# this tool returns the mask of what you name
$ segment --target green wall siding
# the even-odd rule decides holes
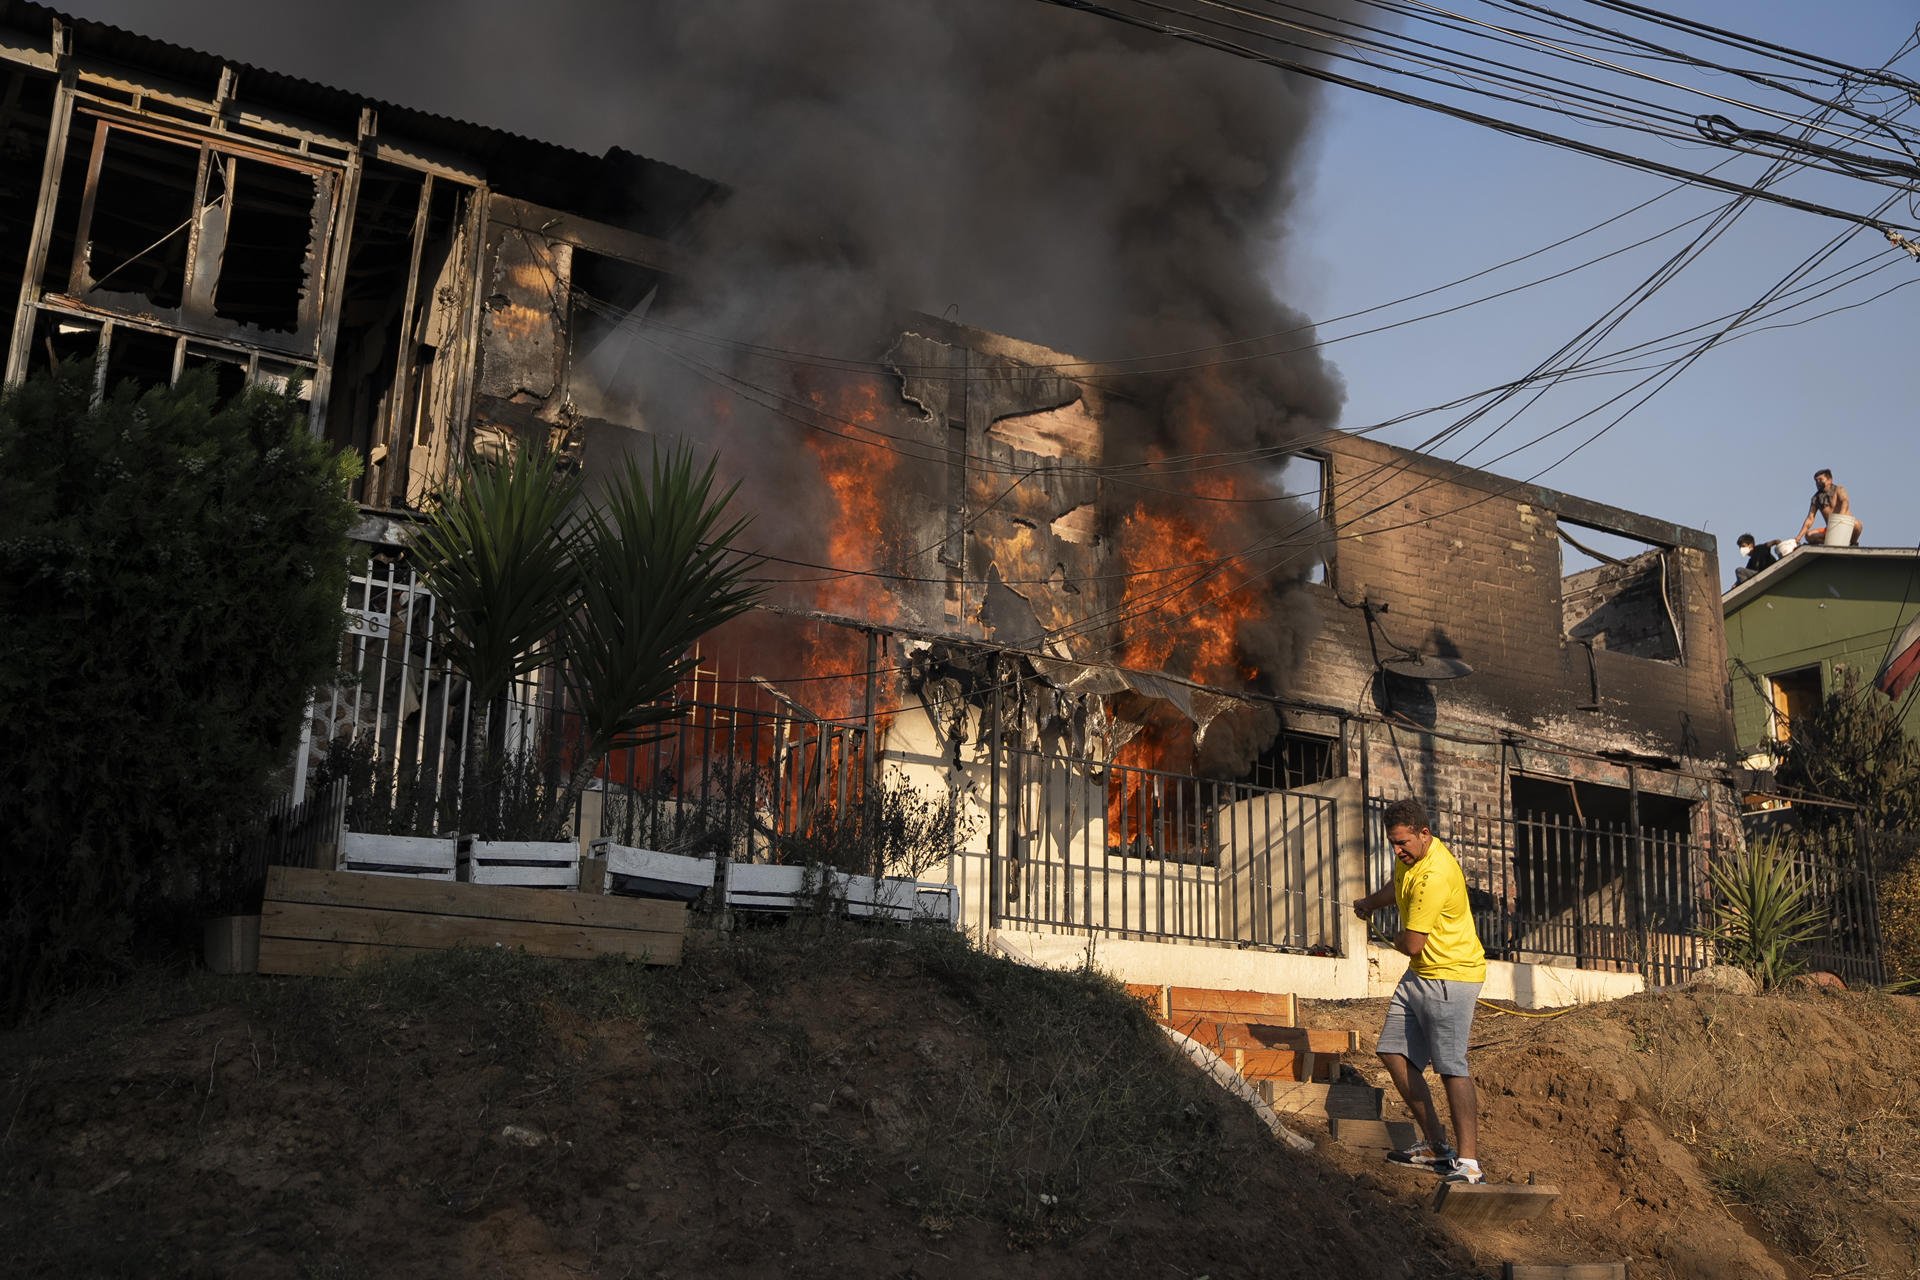
[[[1842,667],[1850,667],[1860,681],[1871,682],[1899,630],[1920,611],[1920,560],[1877,561],[1822,557],[1745,602],[1725,619],[1737,744],[1744,754],[1763,743],[1768,736],[1769,706],[1756,678],[1819,664],[1822,693],[1831,693],[1843,683]],[[1920,740],[1920,694],[1905,700],[1907,732]]]

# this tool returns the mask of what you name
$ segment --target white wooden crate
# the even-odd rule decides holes
[[[604,892],[691,902],[716,884],[718,855],[694,856],[674,854],[625,846],[604,838],[592,842],[595,855],[606,860]]]
[[[577,845],[571,841],[554,842],[492,841],[475,839],[461,855],[460,862],[464,880],[475,884],[574,889],[579,886],[579,857]]]
[[[791,912],[803,898],[807,876],[807,868],[730,862],[726,871],[724,901],[728,909]]]
[[[457,840],[453,837],[421,837],[348,832],[340,836],[338,870],[451,881],[455,878],[457,859]]]

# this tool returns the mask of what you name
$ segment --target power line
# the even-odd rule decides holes
[[[1512,135],[1699,186],[1706,187],[1885,232],[1890,229],[1914,232],[1907,224],[1891,224],[1848,211],[1734,182],[1641,156],[1581,141],[1352,77],[1296,59],[1270,54],[1224,39],[1125,12],[1097,0],[1041,0],[1046,3],[1083,12],[1317,80],[1357,90]]]

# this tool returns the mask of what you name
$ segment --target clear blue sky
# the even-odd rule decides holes
[[[1872,545],[1920,544],[1920,511],[1909,493],[1920,459],[1913,418],[1920,391],[1920,365],[1913,352],[1920,285],[1806,325],[1755,334],[1710,352],[1650,402],[1540,480],[1545,485],[1711,532],[1719,538],[1728,583],[1739,533],[1790,537],[1804,518],[1814,469],[1829,466],[1850,491]],[[1670,188],[1673,182],[1338,88],[1322,121],[1311,178],[1275,274],[1281,294],[1318,319],[1419,292],[1558,240]],[[1677,235],[1558,282],[1447,317],[1331,346],[1349,394],[1344,426],[1358,428],[1521,375],[1617,302],[1682,239]],[[1842,228],[1828,219],[1782,208],[1758,207],[1620,332],[1619,346],[1742,309]],[[1909,0],[1853,0],[1837,5],[1674,0],[1669,11],[1860,66],[1878,66],[1911,33],[1920,13]],[[1726,196],[1691,188],[1668,197],[1625,222],[1459,290],[1333,330],[1368,326],[1542,276],[1655,233],[1724,202]],[[1562,424],[1627,384],[1607,378],[1554,392],[1464,461],[1475,463]],[[1513,476],[1531,476],[1614,415],[1609,414],[1489,467]],[[1864,183],[1815,176],[1783,188],[1807,199],[1863,211],[1877,194]],[[1920,263],[1897,261],[1875,277],[1786,318],[1823,310],[1920,276]],[[1725,155],[1718,148],[1655,145],[1666,163],[1702,170]],[[1434,415],[1382,433],[1396,443],[1413,445],[1452,419]],[[1889,249],[1881,237],[1862,231],[1832,265]],[[1617,147],[1619,135],[1591,130],[1578,136]],[[1894,69],[1920,76],[1920,59],[1909,56]],[[1742,158],[1729,173],[1757,174],[1757,162]]]
[[[1920,364],[1909,354],[1920,287],[1806,325],[1755,334],[1710,353],[1645,406],[1540,479],[1542,484],[1713,532],[1730,582],[1735,535],[1789,536],[1799,528],[1816,467],[1830,466],[1851,492],[1872,545],[1920,545],[1920,515],[1907,491],[1920,457],[1910,418],[1920,390]],[[1343,89],[1329,89],[1297,209],[1280,242],[1273,281],[1284,300],[1319,321],[1436,286],[1564,237],[1673,186],[1671,182]],[[519,0],[340,0],[335,4],[226,0],[72,0],[65,8],[137,31],[386,98],[593,150],[634,140],[607,135],[620,85],[584,74],[560,94],[540,72],[514,74],[515,53],[537,64],[565,53],[522,43],[543,26]],[[1344,426],[1355,429],[1517,377],[1620,299],[1679,239],[1671,237],[1565,280],[1435,320],[1329,347],[1349,391]],[[1841,228],[1808,213],[1762,206],[1755,208],[1611,340],[1614,347],[1740,310]],[[1669,0],[1670,11],[1860,66],[1878,66],[1911,32],[1919,13],[1910,0],[1848,0],[1843,4]],[[1611,228],[1419,306],[1368,318],[1366,326],[1523,282],[1661,230],[1723,203],[1724,195],[1689,188]],[[1540,472],[1612,413],[1503,460],[1497,453],[1568,421],[1625,385],[1593,379],[1560,387],[1462,460],[1521,478]],[[1877,192],[1865,183],[1803,175],[1783,188],[1808,199],[1864,211]],[[1903,261],[1805,311],[1820,310],[1920,276],[1920,265]],[[1716,147],[1651,143],[1654,153],[1679,166],[1703,170],[1727,154]],[[1385,432],[1385,439],[1413,445],[1451,420],[1433,415]],[[1862,231],[1832,265],[1888,250],[1883,240]],[[1452,458],[1498,419],[1439,449]],[[1724,173],[1751,179],[1759,163],[1742,158]],[[1617,131],[1581,134],[1603,145],[1621,145]],[[1920,56],[1909,55],[1895,68],[1920,78]],[[1327,325],[1324,336],[1362,325]]]

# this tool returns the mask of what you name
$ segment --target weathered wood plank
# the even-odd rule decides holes
[[[1347,1051],[1353,1033],[1339,1030],[1319,1030],[1257,1022],[1223,1021],[1196,1015],[1177,1015],[1169,1025],[1211,1048],[1280,1049],[1338,1056]]]
[[[1368,1086],[1276,1080],[1262,1083],[1262,1089],[1272,1091],[1268,1100],[1277,1112],[1333,1118],[1381,1119],[1382,1091]]]
[[[1330,1135],[1338,1142],[1344,1145],[1361,1149],[1386,1151],[1403,1150],[1412,1147],[1419,1137],[1417,1127],[1411,1122],[1345,1118],[1334,1117],[1329,1120]]]
[[[1290,993],[1272,993],[1173,986],[1168,993],[1171,1014],[1175,1017],[1185,1014],[1238,1014],[1243,1021],[1249,1015],[1271,1023],[1290,1025],[1297,1021],[1295,997]]]
[[[418,912],[475,918],[503,919],[642,930],[679,930],[685,928],[685,905],[677,902],[579,893],[559,893],[538,889],[463,884],[285,867],[270,867],[265,897],[282,901]]]
[[[1503,1271],[1503,1280],[1627,1280],[1627,1265],[1623,1262],[1564,1264],[1533,1264],[1506,1262]]]
[[[1442,1182],[1436,1193],[1434,1209],[1441,1216],[1450,1218],[1461,1224],[1519,1222],[1539,1217],[1560,1195],[1556,1187],[1525,1184],[1471,1184]]]
[[[297,976],[333,976],[358,964],[424,954],[423,949],[415,948],[329,942],[298,938],[262,937],[258,973],[270,975]]]
[[[522,948],[530,954],[568,958],[586,958],[606,954],[631,955],[664,965],[679,962],[685,930],[643,930],[533,921],[459,916],[270,900],[263,904],[261,936],[422,948],[447,948],[464,945]]]
[[[1289,1050],[1245,1049],[1228,1050],[1234,1055],[1242,1075],[1249,1079],[1262,1080],[1294,1081],[1301,1066],[1298,1056]]]

